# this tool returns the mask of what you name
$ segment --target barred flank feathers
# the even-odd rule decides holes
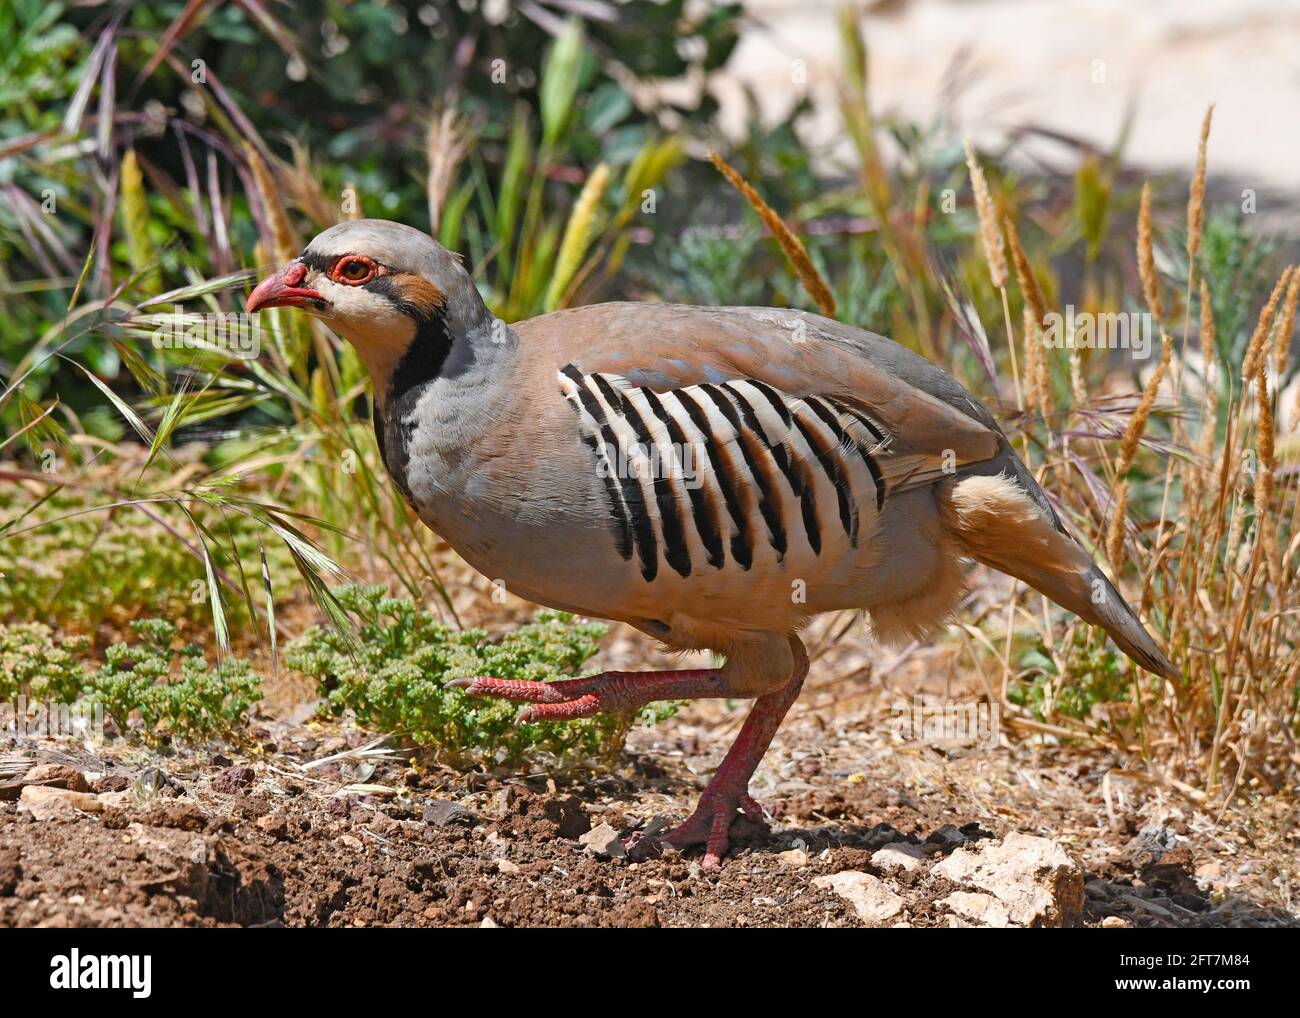
[[[788,260],[821,313],[829,317],[834,317],[836,310],[835,300],[830,289],[810,259],[804,246],[775,211],[767,204],[739,173],[715,152],[711,152],[708,159],[745,198],[779,242]]]
[[[558,256],[545,299],[546,310],[551,311],[561,307],[569,287],[581,267],[593,234],[597,214],[609,180],[610,172],[607,164],[601,163],[589,176],[576,202],[566,225]]]
[[[1008,278],[1004,239],[998,228],[996,214],[984,171],[976,159],[970,140],[965,139],[965,151],[980,227],[980,232],[993,286],[1000,289],[1006,286]]]
[[[1150,182],[1144,182],[1141,199],[1138,223],[1138,264],[1144,295],[1150,310],[1158,322],[1163,321],[1164,316],[1154,261],[1152,234],[1150,215]]]
[[[1187,251],[1190,259],[1194,260],[1199,248],[1203,227],[1204,203],[1206,172],[1206,151],[1214,107],[1213,103],[1207,109],[1203,122],[1198,148],[1197,164],[1190,191],[1187,222],[1188,230]]]

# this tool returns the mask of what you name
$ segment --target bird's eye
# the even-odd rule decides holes
[[[335,266],[333,275],[336,280],[351,285],[359,285],[367,282],[375,276],[377,272],[376,264],[369,259],[358,257],[350,257],[342,260]]]

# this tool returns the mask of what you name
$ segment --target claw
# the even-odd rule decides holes
[[[718,867],[730,844],[730,831],[734,823],[743,815],[746,820],[767,828],[764,809],[745,790],[738,791],[720,791],[703,796],[694,813],[677,827],[661,835],[645,832],[634,834],[628,844],[629,855],[635,862],[658,856],[665,845],[680,851],[698,844],[705,845],[705,854],[701,863],[703,868],[710,869]]]

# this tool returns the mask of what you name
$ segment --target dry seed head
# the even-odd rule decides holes
[[[965,139],[966,162],[969,170],[980,227],[981,236],[992,283],[999,290],[1007,285],[1008,273],[1003,236],[998,228],[996,214],[985,174],[975,156],[970,140]]]
[[[1003,216],[1003,225],[1007,241],[1010,247],[1019,285],[1026,302],[1033,314],[1037,327],[1041,329],[1046,317],[1046,303],[1024,252],[1014,220],[1008,215]]]
[[[1243,377],[1247,382],[1254,377],[1266,359],[1268,350],[1268,340],[1279,303],[1292,274],[1293,267],[1287,266],[1275,284],[1269,299],[1262,310],[1255,329],[1249,342],[1243,362]]]
[[[560,307],[565,294],[581,267],[595,230],[598,212],[610,178],[609,166],[602,162],[589,175],[574,205],[565,228],[546,300],[548,311]]]
[[[251,171],[258,198],[265,212],[276,259],[281,262],[286,262],[295,257],[301,249],[281,198],[280,189],[269,167],[253,145],[246,142],[242,148]]]
[[[1144,182],[1142,193],[1138,222],[1138,265],[1145,298],[1149,308],[1157,321],[1162,321],[1164,316],[1154,261],[1151,222],[1150,217],[1150,182]]]
[[[459,166],[468,151],[469,137],[467,126],[453,107],[448,106],[434,112],[430,118],[425,140],[425,149],[428,166],[426,177],[426,193],[431,222],[431,233],[436,236],[439,229],[442,211]]]
[[[1206,171],[1206,151],[1214,107],[1212,103],[1207,109],[1203,122],[1198,148],[1197,165],[1190,192],[1188,211],[1188,234],[1187,249],[1189,257],[1194,259],[1199,248],[1203,226]]]
[[[1121,480],[1131,467],[1144,432],[1161,383],[1171,363],[1173,344],[1168,334],[1162,330],[1162,354],[1160,362],[1145,386],[1142,396],[1131,418],[1121,443],[1119,475]]]
[[[1293,334],[1297,303],[1297,299],[1300,295],[1300,265],[1293,265],[1291,269],[1291,277],[1287,291],[1283,314],[1275,336],[1274,359],[1274,367],[1276,375],[1280,379],[1285,371]]]
[[[836,306],[832,292],[813,264],[804,246],[775,211],[765,202],[740,174],[715,152],[709,152],[709,160],[745,198],[779,242],[786,256],[806,289],[822,313],[828,317],[834,317]]]
[[[1106,534],[1106,551],[1113,573],[1118,575],[1123,565],[1123,551],[1127,511],[1128,479],[1122,479],[1117,487]]]

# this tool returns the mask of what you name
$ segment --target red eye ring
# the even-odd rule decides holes
[[[359,255],[350,255],[339,259],[330,270],[330,278],[345,285],[356,286],[362,285],[372,280],[378,275],[378,267],[373,260]]]

